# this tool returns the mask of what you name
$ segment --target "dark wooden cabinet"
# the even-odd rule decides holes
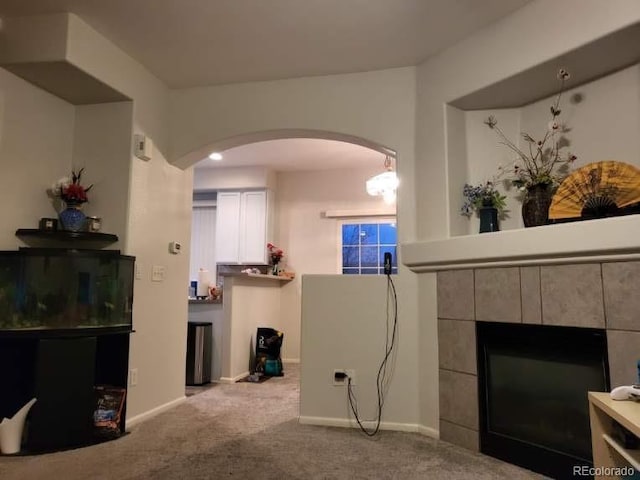
[[[55,332],[23,332],[7,335],[0,332],[0,382],[2,394],[0,398],[0,416],[10,417],[31,398],[35,397],[37,401],[30,411],[26,426],[26,441],[23,447],[24,452],[33,453],[57,450],[93,444],[104,439],[94,426],[94,415],[97,405],[96,386],[120,387],[126,391],[127,385],[129,340],[130,330],[97,332],[91,331]],[[125,432],[125,408],[120,415],[119,432]]]

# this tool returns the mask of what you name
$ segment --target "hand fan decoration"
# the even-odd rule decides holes
[[[640,206],[640,169],[626,163],[614,161],[602,161],[588,164],[574,171],[563,180],[553,197],[549,212],[549,219],[554,220],[563,220],[583,218],[598,218],[636,212],[623,212],[629,208]]]

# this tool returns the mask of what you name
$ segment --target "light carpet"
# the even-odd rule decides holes
[[[494,479],[517,480],[543,477],[504,462],[417,434],[385,431],[371,438],[354,429],[311,426],[298,424],[299,382],[298,365],[285,365],[285,377],[275,377],[261,384],[243,383],[215,386],[189,398],[183,403],[132,428],[130,434],[114,441],[78,449],[34,456],[0,457],[0,480],[147,479],[219,479],[224,478],[274,480],[279,479],[448,479]]]

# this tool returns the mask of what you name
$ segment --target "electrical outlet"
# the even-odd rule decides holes
[[[138,383],[138,369],[136,368],[131,368],[129,371],[129,385],[132,386],[136,386]]]
[[[143,274],[142,267],[140,264],[136,263],[135,266],[135,278],[138,279],[142,279]]]
[[[334,369],[332,378],[334,386],[345,386],[349,384],[349,378],[351,381],[351,386],[356,385],[356,375],[354,369]]]

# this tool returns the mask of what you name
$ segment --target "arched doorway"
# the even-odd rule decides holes
[[[342,238],[341,231],[344,224],[361,225],[377,225],[383,221],[395,224],[395,205],[389,206],[380,199],[366,195],[365,183],[368,178],[383,171],[385,157],[395,154],[392,150],[364,139],[328,132],[293,130],[280,130],[246,135],[212,143],[188,155],[190,164],[194,166],[194,192],[198,195],[208,192],[224,191],[269,190],[274,194],[274,229],[267,241],[276,244],[285,251],[285,268],[295,273],[296,278],[280,288],[281,298],[281,312],[274,327],[286,333],[283,358],[290,361],[300,361],[300,347],[301,274],[343,274]],[[231,381],[244,372],[237,369],[229,369],[227,374],[214,366],[212,371],[219,372],[224,380]],[[242,157],[271,157],[278,151],[287,159],[272,163]],[[218,320],[221,326],[213,332],[219,340],[213,344],[224,342],[223,320]],[[222,153],[224,159],[220,162],[212,162],[206,158],[213,151]],[[225,175],[225,170],[234,170],[232,175]],[[348,156],[358,157],[354,160],[346,161]],[[219,363],[225,364],[223,358],[218,358]],[[245,265],[257,268],[261,265]]]

